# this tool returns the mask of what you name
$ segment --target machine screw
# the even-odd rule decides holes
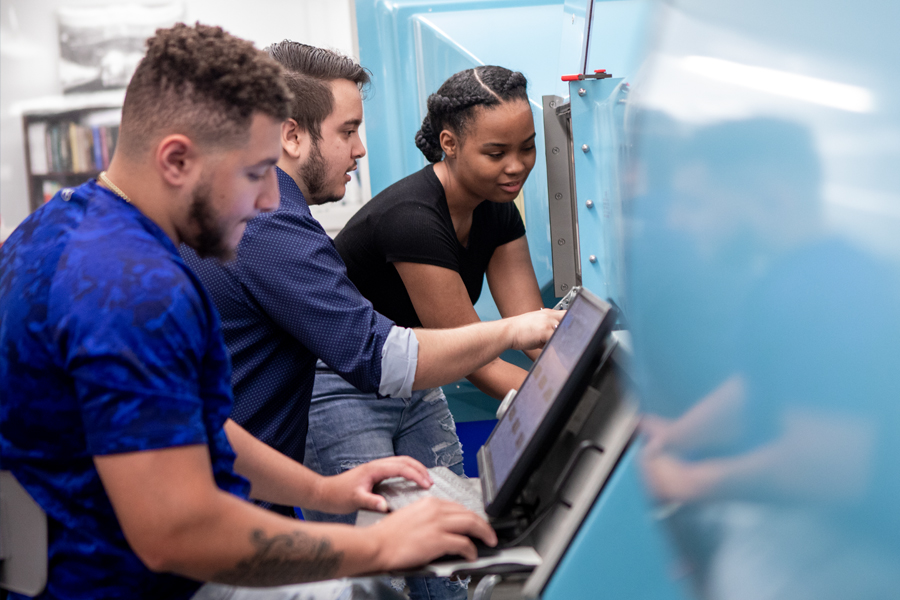
[[[563,291],[565,291],[567,290],[569,286],[566,284],[564,283],[560,285],[560,289]]]
[[[557,240],[557,244],[561,246],[566,244],[565,239],[561,238]]]
[[[590,149],[588,145],[587,144],[583,144],[581,148],[584,153],[587,153]]]
[[[580,88],[578,91],[578,95],[580,96],[584,96],[586,94],[586,90],[584,88]]]
[[[563,196],[562,195],[561,193],[557,192],[554,197],[555,197],[556,200],[561,200]]]
[[[594,207],[594,203],[591,199],[587,200],[585,204],[588,209],[592,209]]]
[[[559,147],[553,147],[551,151],[554,155],[559,153]]]
[[[596,263],[597,261],[597,257],[594,255],[590,255],[589,257],[589,261],[592,263]]]
[[[550,109],[551,108],[555,108],[556,104],[556,102],[555,101],[551,101],[549,104]]]

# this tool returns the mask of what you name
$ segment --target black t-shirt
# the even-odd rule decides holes
[[[434,172],[432,164],[401,180],[382,191],[353,216],[335,240],[335,244],[346,265],[349,277],[363,295],[372,302],[377,311],[404,327],[421,327],[420,322],[404,285],[393,263],[406,262],[435,265],[459,272],[473,304],[478,300],[487,266],[496,248],[523,236],[526,230],[514,203],[483,202],[475,209],[467,246],[461,245],[456,237],[442,184]]]

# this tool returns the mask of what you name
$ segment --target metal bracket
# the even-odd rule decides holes
[[[574,157],[571,124],[571,106],[562,97],[553,95],[542,96],[547,176],[552,261],[555,297],[565,296],[573,287],[581,285],[581,272],[575,186]]]

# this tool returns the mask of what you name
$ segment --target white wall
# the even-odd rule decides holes
[[[0,0],[0,224],[0,241],[26,217],[29,211],[21,116],[13,113],[16,103],[62,93],[57,72],[59,51],[55,10],[61,6],[96,5],[104,0]],[[259,47],[286,39],[332,48],[350,55],[357,55],[355,36],[351,20],[353,0],[253,0],[249,2],[226,0],[184,0],[187,23],[198,21],[221,26],[235,35],[252,41]]]

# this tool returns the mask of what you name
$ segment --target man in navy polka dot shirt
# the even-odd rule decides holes
[[[344,263],[321,225],[311,214],[308,206],[341,199],[357,160],[366,153],[357,131],[363,118],[361,90],[369,81],[368,72],[350,58],[326,50],[286,41],[267,49],[287,69],[286,80],[295,97],[290,119],[282,123],[282,153],[277,170],[281,201],[279,209],[250,221],[238,248],[236,260],[228,264],[199,259],[191,249],[182,246],[183,258],[200,277],[221,314],[225,340],[232,358],[235,402],[232,418],[261,440],[298,461],[303,461],[317,358],[320,368],[330,368],[358,389],[386,397],[409,398],[413,392],[453,382],[498,357],[504,350],[538,347],[550,337],[561,316],[557,311],[538,311],[505,320],[475,324],[453,330],[403,329],[376,311],[348,279]]]

